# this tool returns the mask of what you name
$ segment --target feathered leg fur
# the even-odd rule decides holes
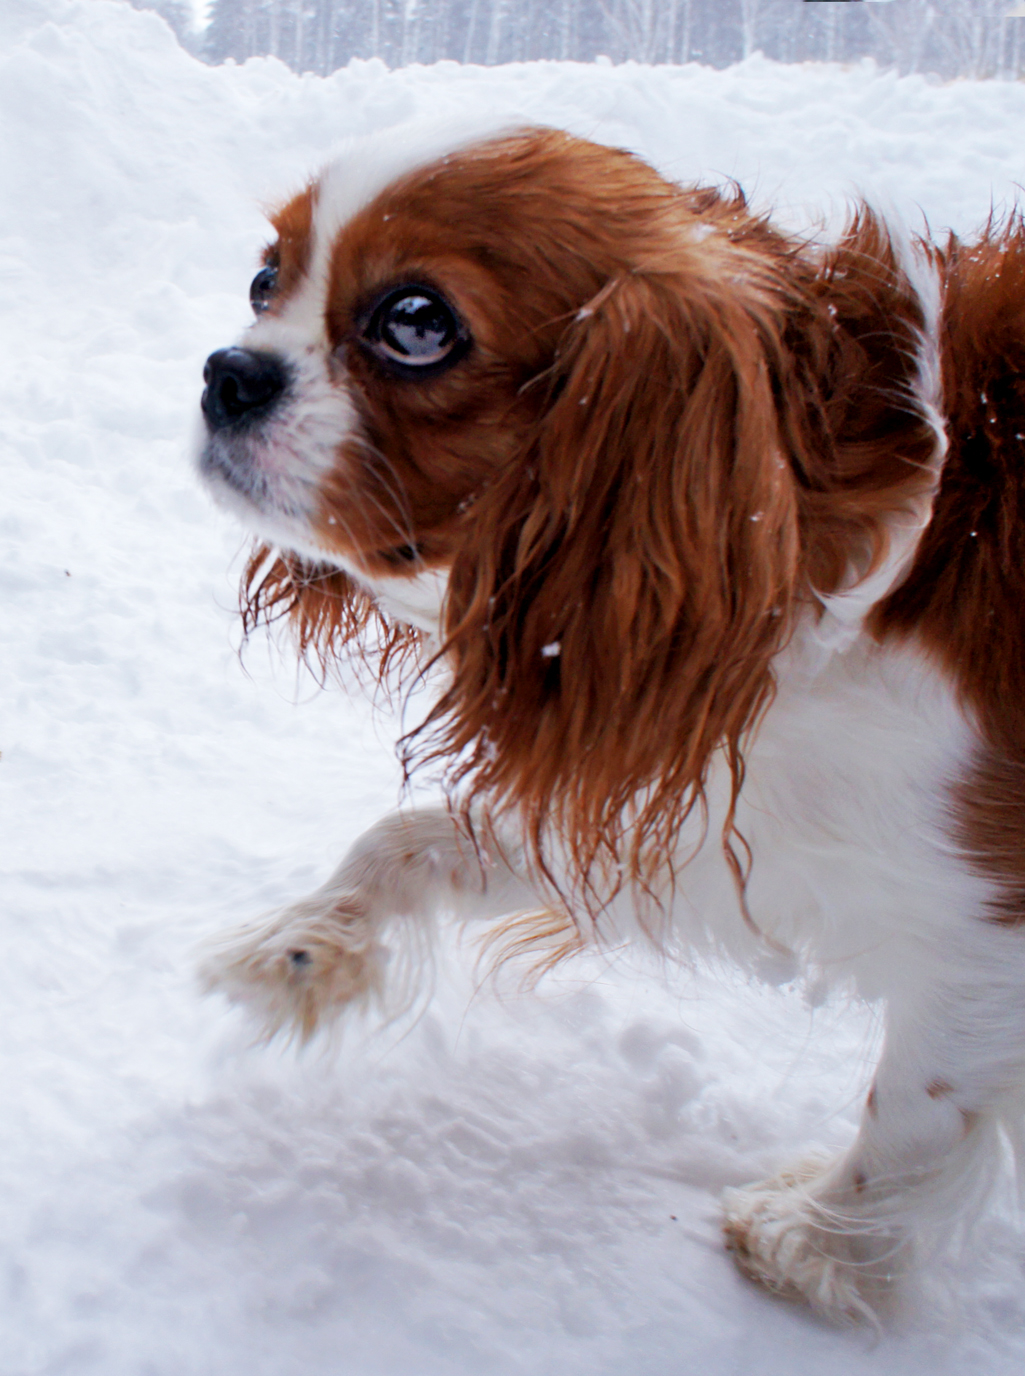
[[[460,918],[492,918],[517,911],[546,908],[546,903],[511,866],[519,849],[475,844],[443,808],[391,814],[360,836],[328,881],[311,895],[263,921],[230,932],[209,946],[200,974],[207,989],[217,989],[253,1013],[268,1038],[287,1028],[305,1042],[349,1008],[376,1003],[387,1012],[399,1012],[415,999],[429,956],[436,918],[440,913]]]
[[[1001,1125],[1014,1125],[1021,1110],[1019,1087],[1025,1070],[1025,1007],[1021,998],[1023,959],[1018,936],[980,922],[973,936],[974,950],[940,982],[907,998],[897,987],[890,994],[884,1050],[854,1144],[844,1156],[833,1162],[812,1159],[756,1184],[726,1192],[725,1235],[739,1265],[748,1276],[775,1292],[803,1299],[834,1321],[875,1320],[886,1311],[896,1281],[971,1223],[986,1200],[1002,1161]],[[913,982],[913,950],[895,968],[894,983]]]

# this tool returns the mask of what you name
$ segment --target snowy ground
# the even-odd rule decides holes
[[[0,121],[6,146],[0,196],[0,445],[5,485],[0,517],[0,788],[5,875],[0,1000],[4,1013],[0,1130],[0,1373],[84,1376],[628,1376],[1019,1372],[1025,1359],[1025,1243],[1011,1216],[991,1215],[971,1255],[940,1273],[950,1292],[924,1298],[903,1332],[878,1342],[836,1333],[745,1286],[719,1248],[715,1194],[808,1144],[838,1144],[850,1135],[870,1053],[871,1015],[836,1003],[811,1013],[797,996],[706,973],[663,981],[654,969],[581,963],[530,997],[474,989],[472,949],[455,950],[433,1010],[412,1030],[354,1035],[336,1057],[252,1049],[236,1016],[196,993],[191,969],[200,938],[303,892],[325,875],[355,833],[397,799],[393,719],[338,691],[322,693],[258,639],[240,666],[233,606],[241,538],[196,489],[187,458],[203,358],[247,323],[246,289],[263,233],[259,204],[294,189],[337,137],[448,110],[472,121],[495,104],[638,149],[680,178],[732,175],[794,220],[835,211],[853,185],[938,226],[972,227],[1025,171],[1025,86],[897,80],[870,67],[781,69],[756,58],[731,71],[560,66],[399,71],[361,63],[326,80],[296,77],[274,61],[210,70],[181,53],[159,20],[100,0],[5,0],[0,19]]]

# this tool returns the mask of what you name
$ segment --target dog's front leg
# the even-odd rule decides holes
[[[519,847],[475,845],[447,811],[439,808],[396,813],[383,819],[359,837],[330,879],[317,891],[266,920],[229,933],[210,945],[200,973],[206,986],[247,1007],[258,1019],[267,1037],[288,1028],[305,1041],[348,1008],[378,1002],[385,1011],[399,1010],[414,999],[429,961],[436,916],[493,917],[548,906],[527,881]]]

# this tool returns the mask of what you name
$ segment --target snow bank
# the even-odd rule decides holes
[[[663,982],[654,971],[581,963],[530,999],[474,990],[472,949],[456,952],[431,1013],[411,1032],[353,1037],[339,1059],[249,1049],[234,1016],[196,996],[191,973],[196,940],[302,892],[323,876],[355,833],[397,798],[393,719],[337,691],[322,695],[258,641],[240,667],[233,607],[241,538],[196,490],[187,459],[203,358],[247,323],[246,289],[264,232],[259,203],[289,193],[340,137],[442,112],[472,123],[497,107],[637,149],[679,178],[732,176],[795,222],[836,212],[853,186],[941,225],[970,228],[1022,173],[1025,86],[902,80],[868,66],[785,69],[757,58],[729,71],[539,64],[488,70],[449,65],[395,72],[360,62],[326,80],[297,77],[272,59],[212,70],[185,55],[160,19],[100,0],[7,0],[0,21],[0,124],[5,142],[0,249],[0,453],[6,478],[0,537],[3,846],[6,872],[0,998],[5,1014],[0,1215],[0,1372],[167,1376],[626,1374],[1019,1371],[1025,1353],[1021,1234],[999,1213],[988,1219],[979,1251],[947,1275],[961,1295],[959,1314],[927,1301],[908,1333],[871,1349],[745,1287],[719,1249],[715,1194],[808,1143],[837,1144],[851,1134],[872,1025],[863,1009],[805,1009],[793,996],[706,974]]]

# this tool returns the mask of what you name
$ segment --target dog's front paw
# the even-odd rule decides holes
[[[284,1029],[304,1043],[348,1008],[365,1006],[382,995],[388,950],[375,939],[374,927],[356,899],[333,896],[329,906],[312,899],[283,911],[272,920],[227,933],[207,944],[199,973],[206,991],[219,991],[255,1015],[267,1040]]]
[[[838,1324],[867,1323],[878,1329],[880,1315],[887,1307],[891,1285],[901,1269],[901,1244],[892,1234],[852,1211],[844,1200],[829,1201],[831,1192],[823,1188],[824,1180],[835,1173],[830,1164],[816,1159],[768,1180],[724,1192],[724,1239],[742,1273],[775,1294],[807,1303],[820,1314]]]

